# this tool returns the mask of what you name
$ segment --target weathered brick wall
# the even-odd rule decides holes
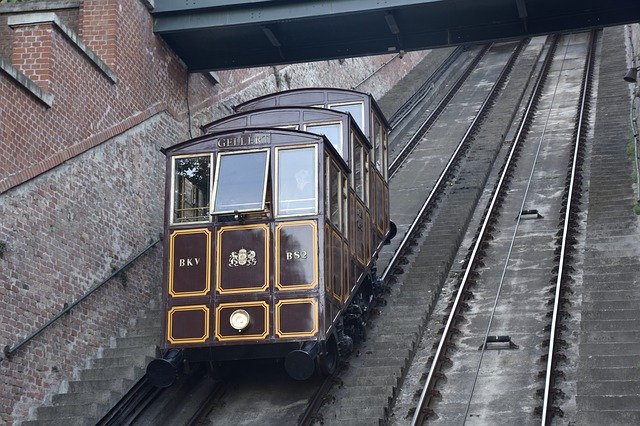
[[[0,238],[6,245],[0,271],[0,319],[3,324],[0,334],[3,345],[17,343],[16,339],[44,324],[63,308],[64,303],[77,299],[91,286],[101,281],[157,237],[161,227],[162,207],[158,201],[162,196],[162,186],[151,182],[163,182],[164,157],[158,150],[161,145],[169,145],[185,131],[167,116],[159,115],[121,136],[115,138],[0,197]],[[146,306],[157,291],[161,278],[161,248],[155,248],[128,269],[126,289],[120,279],[113,279],[10,359],[1,361],[0,422],[23,419],[43,398],[48,390],[55,390],[103,346],[108,346],[110,337],[115,336],[133,314]]]
[[[19,13],[28,13],[23,10],[28,10],[32,2],[26,3],[0,4],[0,57],[10,58],[11,56],[14,33],[7,24],[7,19],[9,15],[8,11],[20,8],[23,11]],[[47,11],[55,12],[63,23],[76,32],[78,32],[79,8],[73,8],[57,9],[55,7]],[[47,3],[48,0],[36,2],[39,3]],[[11,13],[14,15],[17,13]]]
[[[215,85],[201,74],[190,75],[187,95],[187,72],[166,45],[152,33],[151,17],[141,1],[115,0],[118,10],[115,56],[109,66],[118,78],[114,84],[52,24],[50,81],[45,89],[56,97],[50,109],[0,69],[0,182],[11,183],[0,187],[0,244],[3,248],[0,263],[0,346],[12,345],[58,313],[66,301],[70,303],[142,249],[161,233],[164,183],[164,158],[159,149],[189,138],[187,110],[191,111],[193,136],[199,135],[199,125],[228,114],[234,104],[280,89],[313,86],[354,87],[387,62],[391,62],[360,88],[379,96],[423,58],[423,53],[407,54],[403,59],[386,56],[252,69],[219,72],[220,84]],[[161,248],[154,249],[128,269],[126,289],[118,278],[109,282],[61,320],[17,352],[12,359],[0,361],[0,422],[13,423],[24,419],[53,392],[57,392],[69,378],[114,337],[134,313],[147,307],[151,299],[158,296],[161,279]],[[5,25],[0,20],[0,31],[6,31]]]

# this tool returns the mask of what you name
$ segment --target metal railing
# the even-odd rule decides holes
[[[39,335],[50,326],[66,314],[67,314],[76,306],[113,278],[120,274],[135,261],[144,255],[162,241],[162,238],[158,238],[138,254],[129,260],[105,279],[91,288],[82,296],[71,303],[65,303],[63,309],[46,323],[18,343],[13,346],[6,345],[3,349],[4,356],[9,359],[24,345]]]

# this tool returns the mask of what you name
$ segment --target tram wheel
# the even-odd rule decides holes
[[[338,349],[335,338],[332,335],[327,342],[326,349],[325,353],[320,354],[317,359],[318,370],[320,375],[325,376],[333,375],[337,368],[339,357]]]

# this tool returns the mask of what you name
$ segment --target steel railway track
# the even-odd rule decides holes
[[[464,330],[474,328],[473,320],[467,320],[464,312],[488,299],[485,293],[482,289],[470,289],[483,268],[484,257],[490,249],[489,242],[497,228],[497,218],[500,214],[500,206],[504,203],[507,196],[506,191],[515,172],[516,163],[526,136],[530,128],[535,111],[543,91],[555,48],[551,48],[548,53],[518,130],[482,221],[466,260],[466,267],[459,282],[449,313],[434,355],[411,424],[423,424],[433,412],[433,407],[442,395],[438,388],[452,363],[460,363],[454,356],[457,346],[468,349],[467,353],[471,353],[471,339],[465,337]],[[571,202],[571,194],[575,194],[579,187],[575,182],[580,163],[582,130],[589,92],[591,69],[590,60],[593,56],[593,48],[591,42],[586,62],[581,93],[574,148],[565,191],[566,204],[561,211],[562,238],[558,247],[559,259],[565,259],[566,243],[571,241],[570,223],[574,222],[576,211]],[[475,388],[482,363],[483,356],[489,345],[501,344],[504,350],[514,346],[507,336],[490,336],[492,319],[499,299],[501,283],[491,310],[491,315],[480,348],[480,358],[474,379],[471,383],[467,381],[465,386]],[[468,416],[473,395],[473,390],[466,403],[451,404],[443,406],[449,416],[439,421],[446,423],[454,421],[463,423],[474,418]],[[543,408],[543,424],[549,416],[548,409],[553,381],[552,377],[553,369],[557,363],[553,360],[554,348],[552,343],[549,352],[548,367]],[[567,274],[564,268],[564,261],[560,260],[557,280],[555,308],[560,308],[561,283],[567,281]],[[519,223],[525,206],[526,194],[517,214]],[[510,420],[480,417],[479,421],[498,421],[509,422]],[[463,414],[456,417],[449,413],[460,407]],[[505,271],[501,277],[493,277],[497,281],[503,282]],[[551,342],[557,340],[552,327]],[[560,316],[554,308],[553,321]],[[499,408],[493,407],[492,413],[500,412]],[[490,392],[483,388],[484,393]]]
[[[409,227],[399,246],[390,260],[382,276],[385,281],[398,280],[403,271],[401,264],[406,263],[406,256],[414,249],[419,234],[427,225],[427,221],[441,196],[445,193],[449,183],[463,158],[469,144],[474,138],[496,99],[512,69],[514,64],[526,42],[521,42],[513,51],[501,72],[499,77],[494,84],[479,109],[478,113],[472,121],[458,145],[453,149],[453,153],[437,178],[414,220]],[[326,414],[318,416],[314,413],[314,409],[308,409],[305,417],[301,419],[300,424],[309,424],[317,418],[322,418],[325,423],[332,422],[331,417]],[[316,405],[321,401],[327,401],[326,390],[316,392],[311,404]],[[396,379],[401,380],[402,371]],[[379,362],[379,359],[375,359],[371,362]],[[398,330],[398,334],[402,334],[402,330]],[[376,319],[380,323],[383,319]],[[342,382],[343,387],[348,386]],[[411,353],[411,348],[406,349]],[[399,348],[399,352],[405,349]],[[439,110],[436,114],[441,114]]]

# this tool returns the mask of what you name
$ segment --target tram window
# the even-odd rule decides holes
[[[213,213],[230,213],[236,211],[242,211],[263,210],[265,205],[266,180],[268,168],[268,150],[227,153],[218,155],[218,162],[215,179]]]
[[[370,190],[369,192],[370,169],[369,155],[366,151],[364,154],[364,159],[363,163],[364,167],[364,201],[366,206],[369,207],[369,196]]]
[[[383,152],[382,147],[383,143],[382,126],[378,119],[374,117],[374,135],[375,165],[378,170],[382,170],[383,164]]]
[[[341,228],[341,222],[340,217],[341,209],[340,204],[341,200],[340,193],[341,184],[340,175],[341,175],[334,163],[330,162],[329,192],[329,219],[336,227]]]
[[[383,132],[383,140],[382,147],[383,151],[382,155],[383,165],[383,169],[382,173],[386,182],[387,178],[388,180],[388,136],[386,132]]]
[[[341,173],[342,183],[341,188],[342,190],[341,195],[342,195],[341,199],[342,211],[342,231],[345,238],[348,234],[348,184],[346,176]]]
[[[174,194],[173,201],[172,223],[184,223],[208,221],[210,194],[211,156],[207,155],[204,156],[182,157],[174,158],[173,171],[173,190]]]
[[[311,124],[305,125],[305,131],[326,136],[327,138],[333,146],[343,158],[347,157],[344,153],[343,146],[342,127],[342,123],[325,123],[323,124]]]
[[[362,102],[356,102],[354,103],[346,103],[329,105],[329,109],[338,111],[348,113],[352,116],[359,128],[364,131],[364,107]]]
[[[317,164],[315,147],[305,147],[303,148],[295,148],[277,149],[277,215],[282,216],[313,214],[317,213]]]
[[[364,200],[363,168],[363,147],[358,140],[354,139],[353,148],[353,168],[352,172],[353,180],[353,186],[356,193],[360,198],[362,200]]]

